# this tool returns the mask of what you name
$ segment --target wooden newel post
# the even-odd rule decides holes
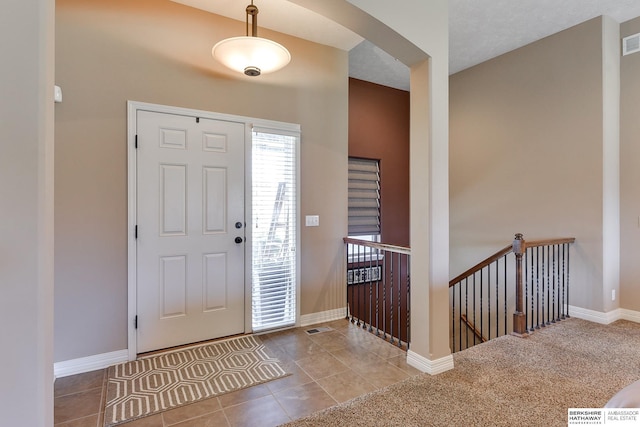
[[[513,242],[513,249],[516,259],[516,308],[513,317],[513,334],[517,336],[527,336],[526,319],[524,312],[524,302],[522,266],[522,259],[526,249],[525,242],[522,234],[519,233],[515,235],[515,239]]]

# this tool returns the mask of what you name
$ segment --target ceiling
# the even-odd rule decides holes
[[[635,0],[449,0],[449,63],[450,75],[600,15],[608,15],[620,23],[640,16],[640,1]],[[286,0],[254,0],[260,11],[258,22],[259,26],[348,51],[351,77],[409,91],[409,72],[407,67],[358,35],[328,19]],[[238,0],[171,0],[179,3],[245,22],[245,5]],[[244,31],[244,25],[239,28]]]

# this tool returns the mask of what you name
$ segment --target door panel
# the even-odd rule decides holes
[[[244,242],[236,243],[236,237],[244,237],[244,229],[235,229],[236,222],[244,223],[244,124],[154,112],[137,111],[138,148],[137,153],[137,211],[138,215],[137,266],[138,317],[137,348],[140,353],[244,332]]]

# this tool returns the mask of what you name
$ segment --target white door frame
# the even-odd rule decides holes
[[[251,273],[252,235],[252,228],[249,223],[252,217],[251,206],[251,178],[252,126],[258,126],[283,131],[299,132],[301,126],[294,124],[212,112],[133,101],[127,101],[128,115],[127,130],[128,192],[128,219],[127,223],[128,261],[128,310],[127,319],[128,341],[128,360],[135,360],[137,356],[137,337],[135,324],[137,312],[137,263],[135,229],[137,221],[137,211],[136,207],[137,197],[137,153],[136,148],[137,114],[139,110],[161,113],[199,117],[222,121],[238,122],[245,124],[245,218],[247,222],[246,232],[245,258],[245,333],[251,333],[252,317]],[[296,304],[296,324],[299,324],[300,266],[300,257],[298,256],[296,292],[298,296]],[[298,226],[298,231],[296,239],[300,242]],[[299,197],[297,197],[298,203],[297,212],[299,212]],[[298,175],[297,182],[301,182]],[[297,163],[299,164],[299,153]]]

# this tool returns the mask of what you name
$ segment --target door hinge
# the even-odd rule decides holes
[[[134,238],[137,239],[138,237],[138,227],[139,226],[135,225],[134,232]]]
[[[138,149],[138,135],[135,135],[134,146],[135,149]]]
[[[198,117],[196,117],[196,123],[199,123],[200,122],[200,118]]]
[[[134,325],[135,329],[138,329],[138,315],[136,315],[134,321]]]

